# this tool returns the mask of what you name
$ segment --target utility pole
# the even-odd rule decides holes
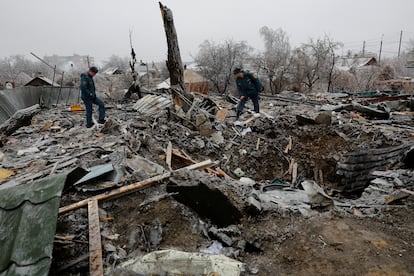
[[[401,48],[402,38],[403,32],[401,29],[400,36],[399,44],[398,55],[398,60],[400,57]]]
[[[383,36],[385,35],[382,35],[381,40],[380,47],[379,56],[378,63],[380,63],[381,59],[382,50],[383,40]]]
[[[365,57],[365,52],[366,42],[364,39],[363,44],[362,53],[362,57]]]

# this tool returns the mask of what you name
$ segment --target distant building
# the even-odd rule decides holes
[[[196,92],[200,93],[207,94],[209,90],[208,81],[195,71],[190,69],[185,69],[184,72],[184,82],[185,90],[188,92]]]
[[[53,84],[53,81],[43,76],[37,76],[24,85],[25,86],[50,86],[59,87],[60,85],[55,82]]]
[[[59,55],[45,56],[44,59],[45,61],[52,65],[56,65],[57,69],[63,71],[68,72],[71,70],[79,71],[83,71],[95,64],[95,61],[93,57],[85,55],[81,55],[75,54],[72,56],[57,56]],[[89,64],[88,62],[89,59]]]
[[[336,67],[337,68],[344,71],[350,71],[351,69],[356,70],[369,66],[377,66],[378,64],[377,59],[374,57],[352,57],[354,58],[343,57],[337,62]]]
[[[112,67],[110,68],[109,68],[103,71],[103,74],[108,75],[119,75],[124,73],[124,71],[118,67]]]
[[[184,72],[184,83],[185,91],[188,92],[196,92],[204,94],[207,94],[209,90],[208,81],[205,79],[199,74],[193,70],[189,69],[185,69]],[[170,86],[170,77],[159,84],[157,85],[157,89],[169,88]]]

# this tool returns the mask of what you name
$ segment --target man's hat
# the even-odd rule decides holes
[[[233,74],[236,74],[242,72],[242,69],[237,67],[233,70]]]
[[[98,73],[98,68],[94,66],[93,66],[89,68],[89,71],[96,73]]]

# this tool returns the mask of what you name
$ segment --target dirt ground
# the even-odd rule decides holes
[[[108,116],[128,131],[116,129],[103,135],[86,130],[83,125],[83,114],[69,113],[56,109],[44,111],[33,119],[32,132],[22,133],[20,137],[28,139],[13,140],[14,149],[26,147],[46,132],[39,131],[48,121],[64,129],[68,132],[46,131],[49,138],[53,138],[58,145],[66,145],[67,154],[71,145],[83,144],[83,148],[102,147],[99,151],[82,156],[76,165],[86,167],[116,160],[138,154],[166,168],[165,150],[169,141],[177,148],[188,154],[194,160],[219,160],[221,169],[237,180],[234,170],[238,167],[249,177],[260,183],[269,183],[275,179],[290,182],[292,176],[288,173],[290,161],[294,158],[298,164],[298,182],[307,179],[318,179],[321,187],[328,192],[337,188],[336,164],[343,155],[353,151],[399,145],[402,139],[412,141],[411,129],[404,128],[393,130],[370,125],[368,121],[351,120],[353,115],[347,112],[335,117],[330,125],[298,125],[295,115],[312,112],[313,106],[294,106],[266,98],[260,102],[266,112],[275,119],[261,117],[249,124],[251,131],[245,135],[235,135],[233,111],[222,123],[215,122],[213,130],[221,132],[225,142],[219,143],[184,126],[181,122],[164,116],[157,118],[139,116],[125,104],[122,108],[115,106],[108,109]],[[239,225],[235,225],[239,243],[225,249],[226,255],[245,263],[248,270],[245,275],[414,275],[414,202],[412,195],[392,205],[371,207],[380,209],[379,215],[361,217],[354,215],[351,210],[335,209],[307,217],[286,209],[280,208],[255,214],[245,211]],[[159,249],[174,249],[190,252],[197,252],[210,246],[213,241],[206,232],[212,224],[185,205],[175,200],[166,190],[167,180],[129,195],[100,203],[100,212],[105,272],[110,275],[113,268],[123,261]],[[51,275],[88,275],[88,227],[87,210],[84,208],[58,216],[57,235],[74,237],[72,241],[55,240]],[[71,189],[63,194],[61,207],[94,195]],[[143,180],[145,176],[126,174],[125,184]],[[173,157],[173,169],[185,166],[180,160]],[[220,105],[232,111],[233,106],[221,100]],[[292,151],[284,151],[290,139],[292,140]],[[108,144],[116,144],[110,151],[104,151]],[[318,172],[323,172],[322,180]]]
[[[254,245],[237,254],[237,259],[247,264],[253,275],[414,275],[413,257],[414,249],[414,222],[410,219],[414,214],[414,202],[411,198],[403,207],[385,209],[380,217],[368,218],[359,218],[346,213],[329,212],[308,218],[292,213],[271,212],[252,217],[244,217],[240,227],[244,236]],[[138,256],[155,249],[175,249],[190,252],[197,252],[213,243],[203,233],[200,222],[195,214],[185,206],[169,198],[147,205],[143,208],[137,207],[146,197],[163,189],[164,184],[146,193],[142,192],[114,201],[105,209],[114,220],[102,227],[109,232],[119,234],[119,238],[115,240],[102,239],[104,244],[108,242],[118,248],[123,248],[130,256]],[[152,226],[157,219],[162,224],[162,240],[158,248],[153,248],[143,239],[142,230],[149,236]],[[89,264],[85,261],[82,266],[72,268],[73,272],[64,275],[80,272],[87,274]],[[120,260],[106,258],[105,263],[108,267]],[[66,228],[66,234],[70,233],[73,225]],[[87,245],[83,245],[83,251],[87,251]],[[56,262],[63,256],[56,256]]]

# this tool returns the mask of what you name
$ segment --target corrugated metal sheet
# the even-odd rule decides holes
[[[144,114],[148,116],[155,116],[155,117],[160,114],[160,112],[164,110],[171,105],[171,98],[163,97],[164,96],[150,95],[146,95],[141,99],[136,102],[133,107],[136,110],[142,114]]]
[[[78,87],[65,87],[61,88],[51,87],[19,87],[12,90],[0,91],[0,124],[7,120],[10,117],[17,111],[39,103],[42,98],[48,107],[52,104],[65,104],[78,103],[80,100],[80,93]],[[98,91],[98,96],[100,96]]]
[[[108,164],[100,165],[92,167],[87,170],[89,172],[76,182],[75,181],[74,185],[79,185],[100,177],[101,177],[109,173],[114,171],[114,166],[110,163]],[[113,181],[118,180],[118,178],[114,179],[111,178],[107,178]]]
[[[61,194],[66,178],[67,174],[63,174],[39,180],[29,184],[16,186],[6,189],[1,190],[0,197],[0,275],[48,275],[52,257],[53,242],[56,228],[56,224]]]

